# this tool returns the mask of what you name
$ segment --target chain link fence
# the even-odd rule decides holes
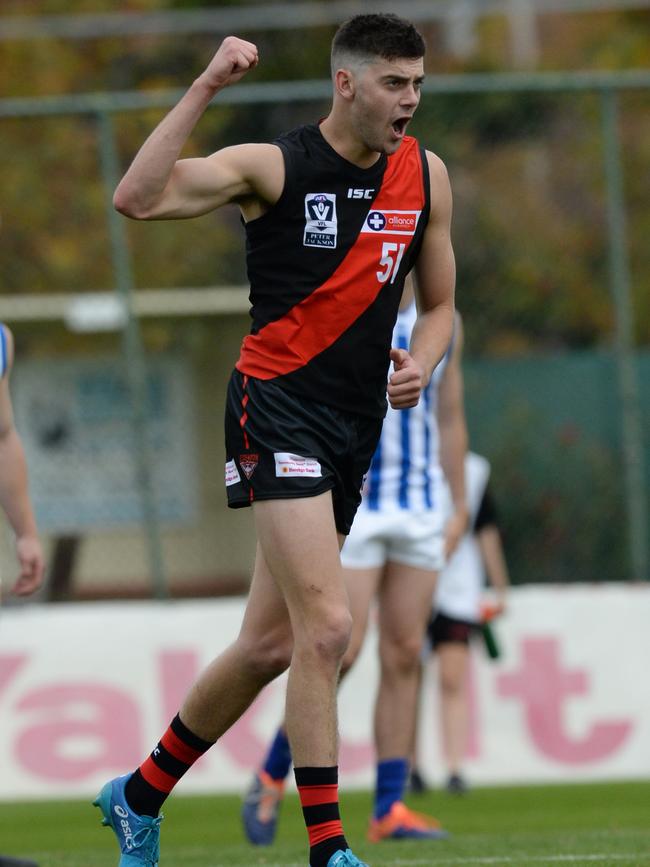
[[[250,515],[225,508],[222,418],[226,382],[248,326],[242,229],[236,207],[190,221],[137,224],[121,219],[109,205],[114,183],[140,142],[180,94],[163,93],[0,101],[0,158],[8,167],[2,203],[0,316],[15,332],[18,358],[11,385],[18,423],[27,450],[34,501],[50,557],[50,598],[203,594],[244,590],[252,567],[255,543]],[[590,581],[647,579],[647,439],[649,342],[647,229],[650,222],[650,75],[620,73],[611,75],[449,76],[428,82],[412,132],[447,162],[455,195],[454,240],[458,264],[457,302],[466,324],[466,401],[472,447],[489,458],[513,581]],[[187,153],[204,154],[231,142],[268,140],[291,126],[323,117],[329,105],[329,81],[233,87],[220,96],[194,134]],[[0,550],[0,570],[7,577],[16,566],[8,539]]]

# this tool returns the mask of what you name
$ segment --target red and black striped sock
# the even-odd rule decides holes
[[[331,856],[339,849],[344,851],[348,848],[340,819],[338,799],[338,767],[311,767],[295,768],[295,777],[310,842],[310,867],[326,867]]]
[[[125,789],[125,796],[128,804],[136,814],[156,817],[162,805],[173,788],[179,780],[189,769],[213,744],[198,737],[186,727],[177,715],[172,721],[169,727],[152,753],[134,773],[127,783]]]

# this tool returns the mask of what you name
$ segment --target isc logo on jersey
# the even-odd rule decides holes
[[[368,215],[361,230],[364,233],[371,233],[375,234],[379,233],[395,235],[414,235],[416,230],[421,211],[409,211],[387,210],[385,211],[371,210]]]
[[[303,242],[304,246],[336,248],[337,244],[337,227],[336,194],[324,193],[308,193],[305,197],[305,216],[306,222]]]

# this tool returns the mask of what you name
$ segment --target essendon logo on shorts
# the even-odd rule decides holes
[[[259,462],[259,454],[245,454],[239,456],[239,463],[242,470],[248,480],[250,479]]]

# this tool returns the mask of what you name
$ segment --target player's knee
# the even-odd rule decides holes
[[[439,686],[441,694],[446,698],[454,698],[463,693],[464,685],[463,679],[454,673],[442,672],[440,675]]]
[[[348,609],[342,608],[321,613],[315,621],[306,636],[307,642],[313,652],[324,661],[330,661],[339,664],[345,653],[349,644],[352,627],[352,619]]]
[[[382,666],[398,673],[410,673],[417,670],[420,664],[422,648],[422,642],[418,636],[404,635],[397,638],[382,641],[380,645],[380,653]]]

